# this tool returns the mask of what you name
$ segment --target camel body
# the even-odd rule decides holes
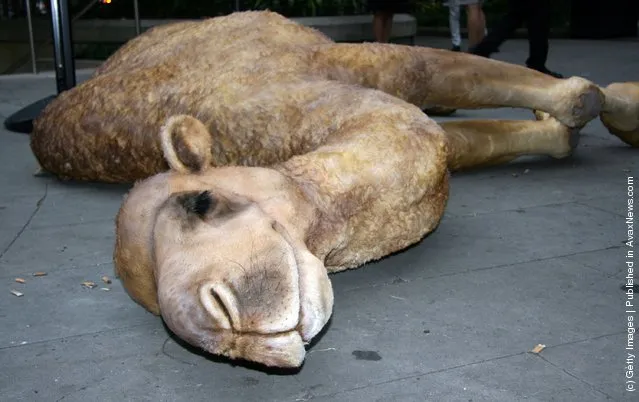
[[[117,273],[132,298],[163,319],[183,339],[210,352],[274,366],[298,367],[304,359],[304,345],[320,331],[332,314],[333,296],[327,273],[352,268],[401,250],[421,239],[438,225],[447,202],[449,171],[506,162],[525,154],[543,154],[558,158],[569,156],[576,145],[579,128],[601,113],[605,123],[631,140],[637,128],[636,91],[629,95],[615,87],[614,102],[605,102],[606,90],[578,76],[560,81],[520,66],[442,50],[378,44],[335,44],[323,35],[270,12],[245,12],[198,22],[186,22],[154,28],[123,46],[87,81],[58,97],[35,123],[31,147],[43,168],[63,178],[112,182],[138,182],[123,203],[116,221],[115,265]],[[437,124],[420,110],[432,105],[450,108],[523,107],[540,111],[540,121],[466,121]]]
[[[324,143],[343,121],[350,119],[369,102],[385,95],[361,90],[368,87],[388,93],[384,101],[406,108],[411,104],[420,108],[435,106],[458,108],[521,107],[548,112],[566,126],[578,127],[595,116],[571,110],[577,97],[586,93],[593,84],[581,79],[558,81],[521,67],[469,55],[435,49],[383,44],[336,44],[317,31],[294,23],[274,13],[264,12],[247,12],[196,22],[183,22],[156,27],[129,42],[108,59],[89,80],[60,95],[35,122],[31,146],[36,157],[44,169],[62,178],[110,182],[131,182],[165,171],[168,167],[162,155],[158,134],[160,128],[172,114],[190,114],[202,121],[215,138],[213,145],[213,166],[239,165],[266,166],[312,150]],[[639,130],[636,89],[631,99],[620,97],[618,108],[632,117],[623,120],[636,126],[623,131]],[[491,134],[510,133],[509,122],[492,121]],[[608,121],[621,120],[610,110]]]

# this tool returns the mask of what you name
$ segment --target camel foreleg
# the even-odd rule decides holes
[[[525,67],[472,55],[429,48],[382,44],[336,44],[318,49],[315,59],[330,78],[380,90],[409,102],[421,108],[436,107],[454,109],[473,109],[506,107],[523,108],[547,112],[565,125],[571,127],[581,127],[598,116],[602,109],[603,95],[598,86],[588,80],[578,77],[558,79]]]
[[[563,158],[569,156],[577,145],[579,136],[578,129],[569,128],[553,118],[538,121],[494,120],[470,120],[439,123],[446,133],[448,142],[448,155],[447,159],[449,170],[454,171],[507,163],[521,156],[528,155],[545,155],[555,158]]]

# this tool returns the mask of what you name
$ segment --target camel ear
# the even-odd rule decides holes
[[[171,169],[181,173],[199,173],[212,165],[212,156],[211,151],[212,141],[211,136],[208,130],[201,121],[193,117],[185,115],[177,115],[169,118],[160,131],[161,144],[164,156]]]

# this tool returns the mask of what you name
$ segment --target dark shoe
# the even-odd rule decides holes
[[[453,47],[452,45],[451,51],[457,52],[461,52],[461,47],[459,46],[454,45]]]
[[[490,58],[490,53],[488,53],[484,51],[479,51],[477,48],[473,47],[474,48],[469,48],[468,53],[487,58]]]
[[[561,74],[550,70],[545,67],[536,67],[528,66],[528,68],[530,68],[540,72],[551,76],[555,78],[561,79],[565,77]]]

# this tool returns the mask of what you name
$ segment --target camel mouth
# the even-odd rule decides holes
[[[305,345],[310,344],[311,340],[319,333],[326,324],[332,312],[333,297],[332,287],[323,263],[307,250],[301,248],[299,244],[294,241],[284,226],[274,220],[273,229],[277,231],[291,248],[299,281],[298,285],[299,299],[299,319],[295,329],[301,337]],[[320,282],[327,281],[328,286],[322,289]],[[328,287],[329,301],[324,299]]]
[[[266,337],[277,336],[290,332],[297,332],[307,345],[315,335],[320,332],[325,324],[323,317],[325,313],[322,305],[313,300],[308,300],[307,294],[317,294],[314,290],[307,291],[308,281],[304,281],[305,258],[301,256],[296,244],[284,226],[276,220],[272,220],[271,227],[283,241],[284,250],[289,259],[281,269],[290,270],[297,279],[296,287],[298,310],[295,322],[285,318],[289,325],[279,325],[275,328],[256,330],[252,328],[247,328],[242,321],[242,314],[237,307],[241,296],[228,286],[220,283],[209,283],[200,287],[200,299],[206,309],[221,329],[229,329],[238,334],[250,333]]]
[[[217,334],[214,339],[209,338],[201,340],[197,346],[207,352],[241,362],[247,362],[273,368],[295,369],[301,367],[306,357],[306,350],[300,334],[295,330],[282,333],[269,335],[253,334],[237,334],[232,337],[226,337],[222,334]]]
[[[310,340],[323,326],[318,329],[314,326],[309,329],[303,323],[303,317],[309,316],[304,307],[302,284],[299,279],[300,271],[300,264],[295,247],[283,226],[278,221],[273,221],[271,226],[283,240],[282,244],[289,258],[283,269],[295,270],[297,298],[297,305],[295,318],[283,316],[278,320],[274,320],[277,324],[258,329],[249,327],[246,318],[238,308],[241,304],[240,297],[233,287],[223,283],[207,283],[199,286],[199,300],[213,322],[213,326],[216,330],[200,338],[199,346],[210,353],[221,354],[234,359],[244,360],[270,367],[289,368],[299,368],[303,364],[306,354],[305,346]]]

